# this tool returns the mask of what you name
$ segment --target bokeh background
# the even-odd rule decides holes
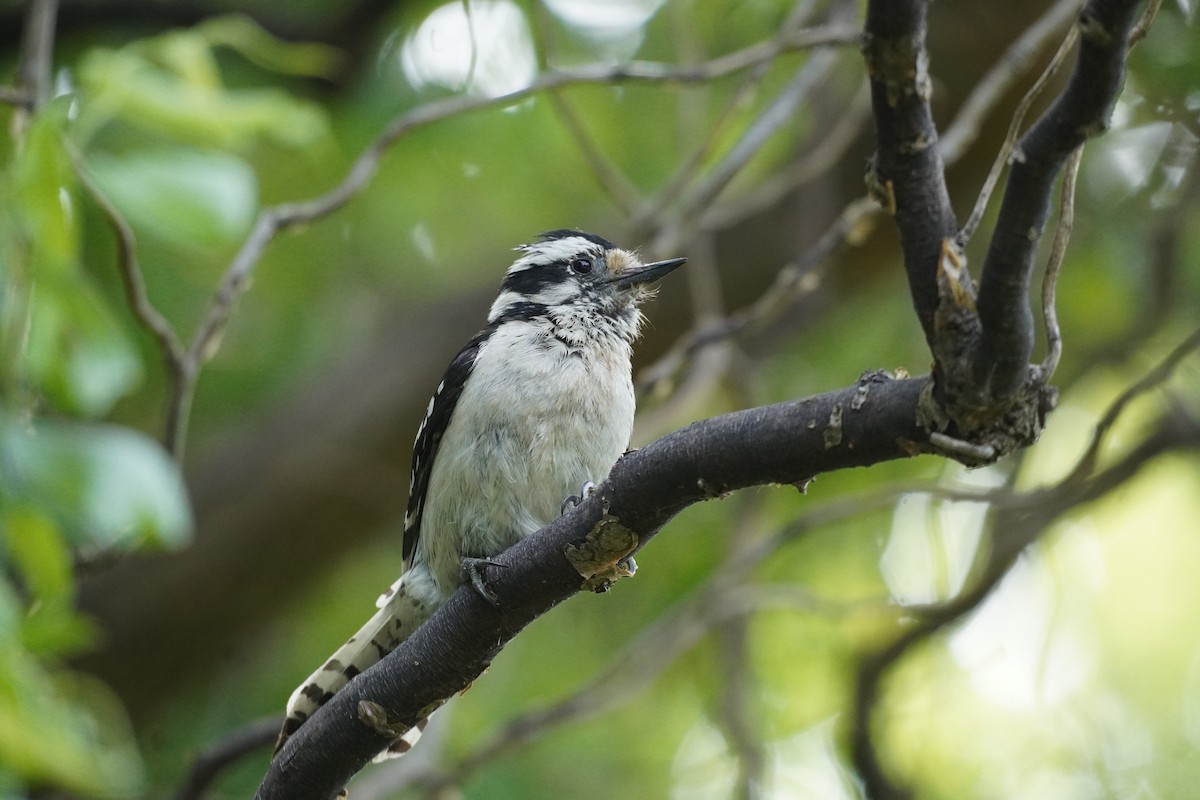
[[[481,322],[514,246],[560,226],[593,230],[656,257],[690,257],[662,288],[636,361],[641,411],[635,446],[700,417],[847,386],[869,368],[926,372],[930,358],[911,309],[892,224],[865,196],[863,177],[873,146],[862,58],[852,38],[863,4],[772,0],[471,0],[467,2],[62,2],[0,3],[0,266],[5,282],[0,318],[0,797],[182,797],[196,755],[279,713],[293,687],[366,618],[397,573],[411,440],[440,371]],[[1185,432],[1098,496],[1015,516],[960,493],[985,490],[1009,501],[1070,474],[1106,408],[1200,325],[1200,33],[1192,0],[1169,0],[1135,53],[1110,132],[1086,146],[1058,303],[1066,347],[1057,380],[1063,399],[1038,445],[993,467],[970,471],[931,456],[818,478],[806,489],[767,487],[687,509],[639,557],[640,573],[603,596],[578,596],[531,625],[435,723],[413,757],[363,773],[352,797],[583,798],[853,798],[861,795],[847,733],[861,713],[860,667],[911,627],[927,605],[950,601],[978,583],[998,526],[1039,518],[1035,542],[982,601],[908,651],[882,674],[871,710],[872,740],[888,775],[923,798],[1185,798],[1200,784],[1200,512],[1200,355],[1182,355],[1171,375],[1133,399],[1103,444],[1100,467],[1126,456],[1170,423]],[[969,214],[1019,102],[1067,34],[1072,3],[945,1],[932,5],[929,42],[935,116],[947,137],[948,182],[960,220]],[[130,309],[108,202],[129,228],[148,299],[186,346],[212,312],[213,297],[263,210],[327,194],[392,121],[432,110],[435,118],[395,139],[341,208],[278,232],[255,256],[246,290],[204,350],[184,438],[165,448],[174,384],[157,341]],[[271,748],[256,746],[219,773],[207,797],[248,797],[262,776]],[[28,77],[34,6],[56,18],[42,84]],[[546,74],[590,69],[590,81],[506,99]],[[767,555],[730,581],[728,567],[759,546]],[[629,63],[651,62],[640,81],[614,77]],[[981,261],[989,216],[967,251]],[[826,46],[802,47],[806,29],[825,33]],[[1060,88],[1069,60],[1030,113]]]

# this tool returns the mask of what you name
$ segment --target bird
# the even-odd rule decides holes
[[[483,575],[489,560],[560,516],[574,490],[605,477],[630,444],[635,408],[630,358],[644,318],[639,306],[656,293],[652,284],[687,261],[683,257],[643,264],[639,256],[596,234],[570,229],[543,232],[531,243],[520,245],[487,316],[487,324],[458,351],[432,395],[414,442],[399,578],[378,598],[376,614],[292,693],[275,752],[315,711],[356,676],[391,652],[467,581],[494,602]],[[400,733],[382,757],[402,755],[414,745],[428,719]]]

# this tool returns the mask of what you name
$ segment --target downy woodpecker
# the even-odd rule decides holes
[[[484,592],[478,561],[496,555],[559,516],[565,498],[587,481],[602,481],[629,444],[636,401],[631,378],[631,349],[643,317],[637,306],[654,293],[649,284],[685,262],[680,258],[643,265],[636,255],[597,235],[571,230],[557,230],[542,234],[537,242],[516,248],[520,255],[507,271],[484,327],[455,356],[433,394],[415,439],[404,533],[402,576],[377,600],[378,612],[291,695],[278,746],[337,691],[400,644],[456,590],[468,574]],[[388,753],[398,755],[409,750],[424,726],[420,723],[395,742]]]

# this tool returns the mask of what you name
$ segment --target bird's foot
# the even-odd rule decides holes
[[[563,500],[560,509],[560,516],[566,515],[568,511],[576,507],[595,491],[596,487],[595,483],[591,481],[587,481],[581,486],[579,495],[570,495]]]
[[[487,559],[468,557],[463,557],[460,563],[461,572],[464,578],[478,594],[495,607],[499,607],[500,603],[499,598],[488,584],[486,577],[486,571],[488,567],[503,568],[507,565]]]

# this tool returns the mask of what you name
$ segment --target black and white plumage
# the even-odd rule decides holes
[[[642,320],[639,304],[653,294],[648,284],[685,262],[682,258],[644,265],[636,255],[597,235],[558,229],[520,247],[488,315],[488,324],[458,352],[432,397],[415,441],[406,516],[401,577],[377,600],[378,612],[291,696],[279,745],[340,688],[392,650],[426,620],[463,582],[463,559],[487,559],[540,529],[558,516],[564,500],[587,481],[601,481],[628,446],[635,406],[629,357]],[[406,732],[391,748],[392,755],[408,751],[423,725]]]

